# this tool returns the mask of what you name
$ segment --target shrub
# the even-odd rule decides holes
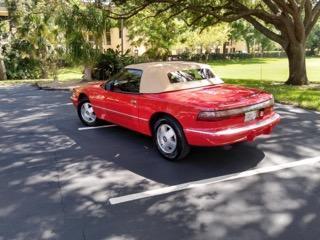
[[[265,58],[275,58],[286,57],[285,53],[281,51],[268,51],[270,52],[258,53],[250,53],[252,54],[244,53],[234,53],[222,54],[218,53],[200,54],[194,54],[189,52],[185,52],[181,54],[177,55],[173,55],[169,56],[168,60],[192,61],[197,61],[204,62],[218,60],[238,60],[254,58],[258,57]]]
[[[41,66],[40,61],[36,59],[31,55],[27,54],[32,47],[28,41],[15,40],[11,45],[12,46],[6,45],[4,48],[4,62],[6,67],[7,75],[7,79],[36,79],[40,78],[41,74]]]
[[[105,53],[101,54],[98,58],[98,60],[93,69],[92,78],[98,80],[105,80],[109,78],[111,76],[117,73],[126,66],[131,64],[134,63],[134,58],[131,56],[129,56],[129,51],[122,55],[120,51],[118,50],[108,49]]]

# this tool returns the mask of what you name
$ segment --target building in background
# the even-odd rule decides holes
[[[9,13],[8,15],[8,9],[6,7],[5,2],[4,0],[0,0],[0,18],[4,18],[8,17]]]
[[[221,54],[240,53],[248,53],[247,47],[244,41],[233,41],[231,40],[222,45],[211,47],[211,53]],[[106,50],[110,48],[114,50],[121,49],[121,40],[122,36],[120,28],[115,27],[105,31],[103,34],[103,49]],[[131,55],[140,56],[144,54],[148,49],[143,45],[137,47],[132,45],[128,37],[128,29],[124,27],[123,32],[124,39],[123,41],[124,53],[128,50],[130,51]],[[176,48],[172,50],[172,54],[177,55],[187,51],[187,48]],[[200,54],[206,52],[206,50],[201,48],[202,47],[198,47],[193,51]]]
[[[117,27],[106,30],[103,34],[103,49],[105,50],[110,49],[110,48],[114,50],[118,49],[120,50],[121,49],[121,45],[122,37],[124,37],[123,42],[123,48],[124,52],[125,52],[129,50],[131,54],[132,55],[139,56],[143,55],[146,51],[147,50],[145,46],[141,46],[135,47],[137,46],[132,46],[130,41],[128,37],[128,29],[126,28],[123,29],[123,34],[121,33],[121,29]]]
[[[214,48],[214,53],[232,54],[233,53],[248,53],[248,50],[246,45],[244,41],[235,41],[231,40],[227,42],[223,44],[225,45],[219,46],[215,49]]]

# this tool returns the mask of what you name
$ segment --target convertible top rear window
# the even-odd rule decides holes
[[[204,68],[200,69],[190,69],[173,72],[169,73],[168,76],[171,83],[183,83],[197,81],[207,80],[215,78],[215,76],[210,69]]]

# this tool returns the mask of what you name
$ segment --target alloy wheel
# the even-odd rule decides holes
[[[81,115],[84,121],[90,124],[95,122],[96,120],[96,116],[93,109],[92,105],[88,102],[86,102],[82,104],[81,109]]]
[[[163,124],[159,126],[157,130],[157,142],[161,150],[166,153],[169,154],[173,153],[176,150],[177,146],[177,138],[176,134],[174,130],[170,125],[166,124]]]

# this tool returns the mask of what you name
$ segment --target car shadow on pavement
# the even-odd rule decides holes
[[[137,149],[136,143],[144,143],[150,147],[146,150],[142,148],[138,151],[125,149],[117,158],[111,158],[113,163],[145,178],[156,182],[168,185],[173,185],[210,178],[223,176],[248,170],[254,168],[264,159],[265,155],[256,145],[248,143],[243,143],[231,146],[206,148],[194,147],[186,158],[177,162],[171,162],[161,157],[157,152],[156,148],[152,144],[152,140],[147,137],[141,136],[134,134],[136,136],[131,136],[132,143],[126,143],[132,149]],[[118,134],[123,132],[119,135],[128,134],[132,135],[132,131],[127,133],[125,129],[117,129]],[[101,157],[106,157],[106,155],[102,156],[96,153],[95,155]]]

